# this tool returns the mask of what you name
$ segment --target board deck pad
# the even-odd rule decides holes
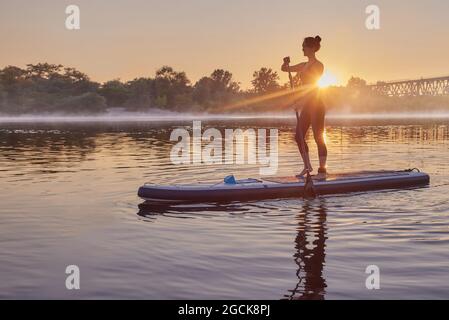
[[[314,181],[327,181],[344,180],[364,178],[374,177],[391,176],[403,175],[407,173],[395,171],[360,171],[356,172],[336,173],[328,173],[326,179],[319,179],[315,180],[316,175],[310,175]],[[278,183],[294,183],[303,182],[305,178],[294,176],[286,176],[282,177],[275,177],[262,179],[266,181]]]

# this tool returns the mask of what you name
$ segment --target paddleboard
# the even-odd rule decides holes
[[[231,201],[243,201],[247,200],[300,197],[305,197],[310,189],[311,185],[305,181],[306,179],[293,176],[279,177],[258,179],[248,178],[250,179],[235,180],[213,184],[158,185],[146,183],[138,189],[138,196],[146,201],[177,202],[208,202]],[[341,194],[346,193],[386,189],[401,189],[429,185],[430,178],[428,174],[414,170],[405,170],[401,171],[364,171],[334,174],[329,174],[325,180],[316,180],[312,178],[313,185],[312,190],[315,195]]]

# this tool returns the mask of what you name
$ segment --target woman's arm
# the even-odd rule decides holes
[[[285,64],[284,63],[281,67],[281,70],[285,72],[302,72],[303,69],[306,63],[304,62],[293,66],[289,66]]]

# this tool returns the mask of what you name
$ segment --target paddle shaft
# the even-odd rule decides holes
[[[304,188],[304,195],[306,196],[310,196],[315,197],[316,193],[315,193],[313,181],[309,171],[307,171],[305,183]],[[309,156],[307,151],[306,151],[304,138],[303,135],[302,131],[300,128],[296,130],[299,135],[299,138],[301,147],[303,154],[303,159],[305,163],[309,164],[310,162]],[[292,92],[294,89],[294,84],[290,69],[289,68],[289,64],[287,64],[289,77],[290,85]],[[297,120],[297,126],[299,126],[299,114],[297,109],[295,107],[295,111]]]
[[[299,129],[298,131],[297,129],[297,134],[299,134],[300,144],[301,144],[301,148],[305,157],[307,164],[310,162],[308,154],[305,147],[304,139],[302,131]],[[290,86],[292,90],[294,90],[294,86],[293,77],[292,77],[289,64],[287,64],[289,78],[290,82]],[[299,125],[299,114],[297,109],[295,109],[296,116],[297,120],[297,125]]]
[[[291,72],[289,68],[290,67],[288,63],[287,65],[288,69],[288,73],[290,84],[291,90],[294,90],[294,85],[293,78]],[[299,115],[297,109],[295,109],[297,121],[299,121]],[[299,133],[302,135],[302,132]]]

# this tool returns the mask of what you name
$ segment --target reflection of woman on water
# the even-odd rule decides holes
[[[293,66],[289,66],[289,58],[284,58],[284,63],[281,68],[283,72],[297,72],[301,81],[300,91],[304,93],[299,103],[303,106],[300,115],[297,115],[296,141],[304,163],[304,168],[298,176],[302,177],[313,170],[308,154],[309,150],[306,142],[305,137],[310,126],[312,126],[314,137],[318,147],[319,159],[319,166],[317,178],[322,179],[326,178],[326,172],[327,150],[324,137],[325,106],[320,96],[317,82],[323,74],[324,68],[323,64],[317,59],[315,54],[321,48],[321,38],[317,36],[315,37],[308,37],[304,39],[302,47],[303,53],[308,59],[308,61]]]
[[[298,233],[295,242],[296,253],[294,255],[295,261],[298,266],[297,274],[298,282],[295,288],[291,290],[284,297],[288,299],[292,299],[307,300],[311,299],[315,300],[324,299],[327,285],[323,273],[323,268],[325,264],[325,244],[327,237],[327,212],[326,205],[323,199],[319,199],[319,203],[310,203],[306,200],[298,217]]]

